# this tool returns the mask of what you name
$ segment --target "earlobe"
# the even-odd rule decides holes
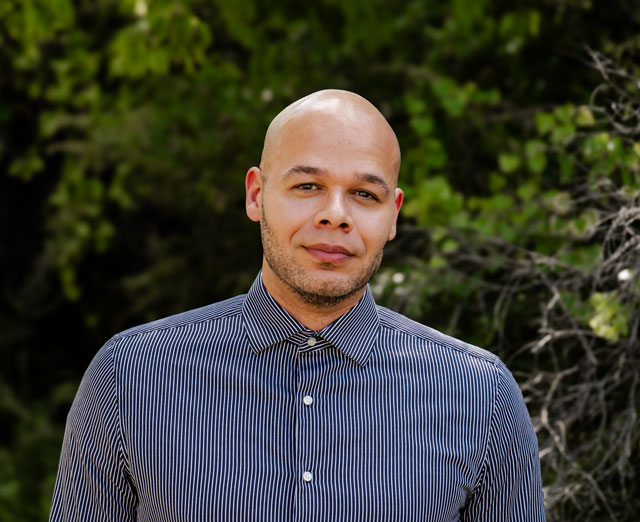
[[[394,239],[396,235],[397,229],[396,219],[394,219],[388,239],[388,241],[390,241]]]
[[[391,240],[395,238],[397,229],[397,221],[399,213],[403,203],[403,199],[404,195],[402,190],[399,188],[395,188],[395,196],[394,200],[395,212],[393,221],[391,229],[388,240]]]
[[[254,222],[259,222],[261,217],[260,206],[260,195],[262,188],[262,181],[260,169],[257,167],[253,167],[248,170],[245,181],[246,197],[245,203],[247,216]]]

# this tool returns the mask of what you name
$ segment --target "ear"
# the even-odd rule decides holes
[[[396,231],[397,220],[401,207],[402,207],[404,195],[402,190],[399,188],[395,188],[394,209],[394,215],[391,229],[388,240],[394,239],[396,235]]]
[[[245,181],[246,197],[246,203],[245,201],[247,217],[255,222],[259,222],[261,217],[260,207],[261,201],[260,194],[262,190],[262,178],[260,169],[257,167],[251,167],[247,172]]]

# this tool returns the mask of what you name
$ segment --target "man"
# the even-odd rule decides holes
[[[330,90],[315,93],[292,104],[275,118],[267,132],[260,168],[250,168],[246,177],[246,207],[249,218],[260,223],[264,252],[263,267],[248,294],[125,331],[111,339],[99,352],[85,375],[69,415],[51,514],[51,521],[432,521],[544,521],[536,438],[521,395],[510,373],[496,356],[435,331],[376,305],[366,284],[380,266],[384,244],[393,238],[404,193],[396,186],[401,153],[395,135],[383,116],[366,100],[350,92]]]

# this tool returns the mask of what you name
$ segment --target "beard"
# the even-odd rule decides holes
[[[265,259],[273,273],[305,303],[320,308],[330,308],[351,297],[363,289],[379,269],[383,256],[383,248],[378,251],[369,264],[362,267],[350,279],[339,281],[327,281],[309,274],[305,269],[297,265],[275,238],[262,210],[260,224],[262,244]],[[336,268],[331,262],[318,263],[320,267],[329,270]]]

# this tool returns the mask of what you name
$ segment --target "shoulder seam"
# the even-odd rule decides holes
[[[213,322],[242,314],[242,307],[239,303],[235,308],[237,309],[230,308],[218,314],[212,314],[208,316],[194,320],[184,320],[186,321],[167,324],[161,324],[153,325],[172,318],[176,318],[184,314],[188,314],[195,311],[209,307],[214,307],[217,305],[237,299],[244,298],[243,294],[230,299],[170,316],[129,328],[112,336],[108,343],[126,339],[154,331],[160,331],[183,327],[189,325],[195,325],[207,322]]]
[[[473,489],[474,492],[478,491],[484,485],[487,475],[486,471],[487,463],[490,453],[490,448],[494,440],[494,433],[496,429],[498,397],[498,393],[501,377],[503,373],[500,368],[499,359],[496,359],[492,364],[494,371],[494,391],[493,402],[490,419],[490,424],[481,461],[482,461],[482,467],[478,482]]]
[[[473,350],[478,348],[470,344],[463,341],[459,341],[462,346],[458,346],[455,344],[447,341],[446,337],[451,337],[434,330],[432,331],[440,335],[429,335],[428,331],[421,332],[417,331],[419,327],[425,330],[433,330],[424,325],[383,307],[378,306],[379,311],[383,310],[382,314],[378,314],[380,318],[380,326],[387,330],[398,331],[405,335],[424,340],[426,342],[432,342],[439,345],[474,357],[495,366],[501,359],[495,354],[486,350],[479,352]],[[414,329],[410,329],[400,324],[390,324],[383,318],[389,312],[394,315],[401,317],[412,324],[415,324],[418,328]]]
[[[126,448],[125,439],[122,427],[123,423],[121,415],[122,409],[120,399],[122,395],[118,389],[118,383],[116,361],[117,340],[114,335],[106,344],[107,352],[110,359],[110,371],[113,382],[113,387],[116,397],[115,396],[116,411],[115,413],[117,425],[117,433],[118,455],[123,460],[117,463],[120,472],[125,472],[128,477],[130,474],[128,463],[129,456]]]

